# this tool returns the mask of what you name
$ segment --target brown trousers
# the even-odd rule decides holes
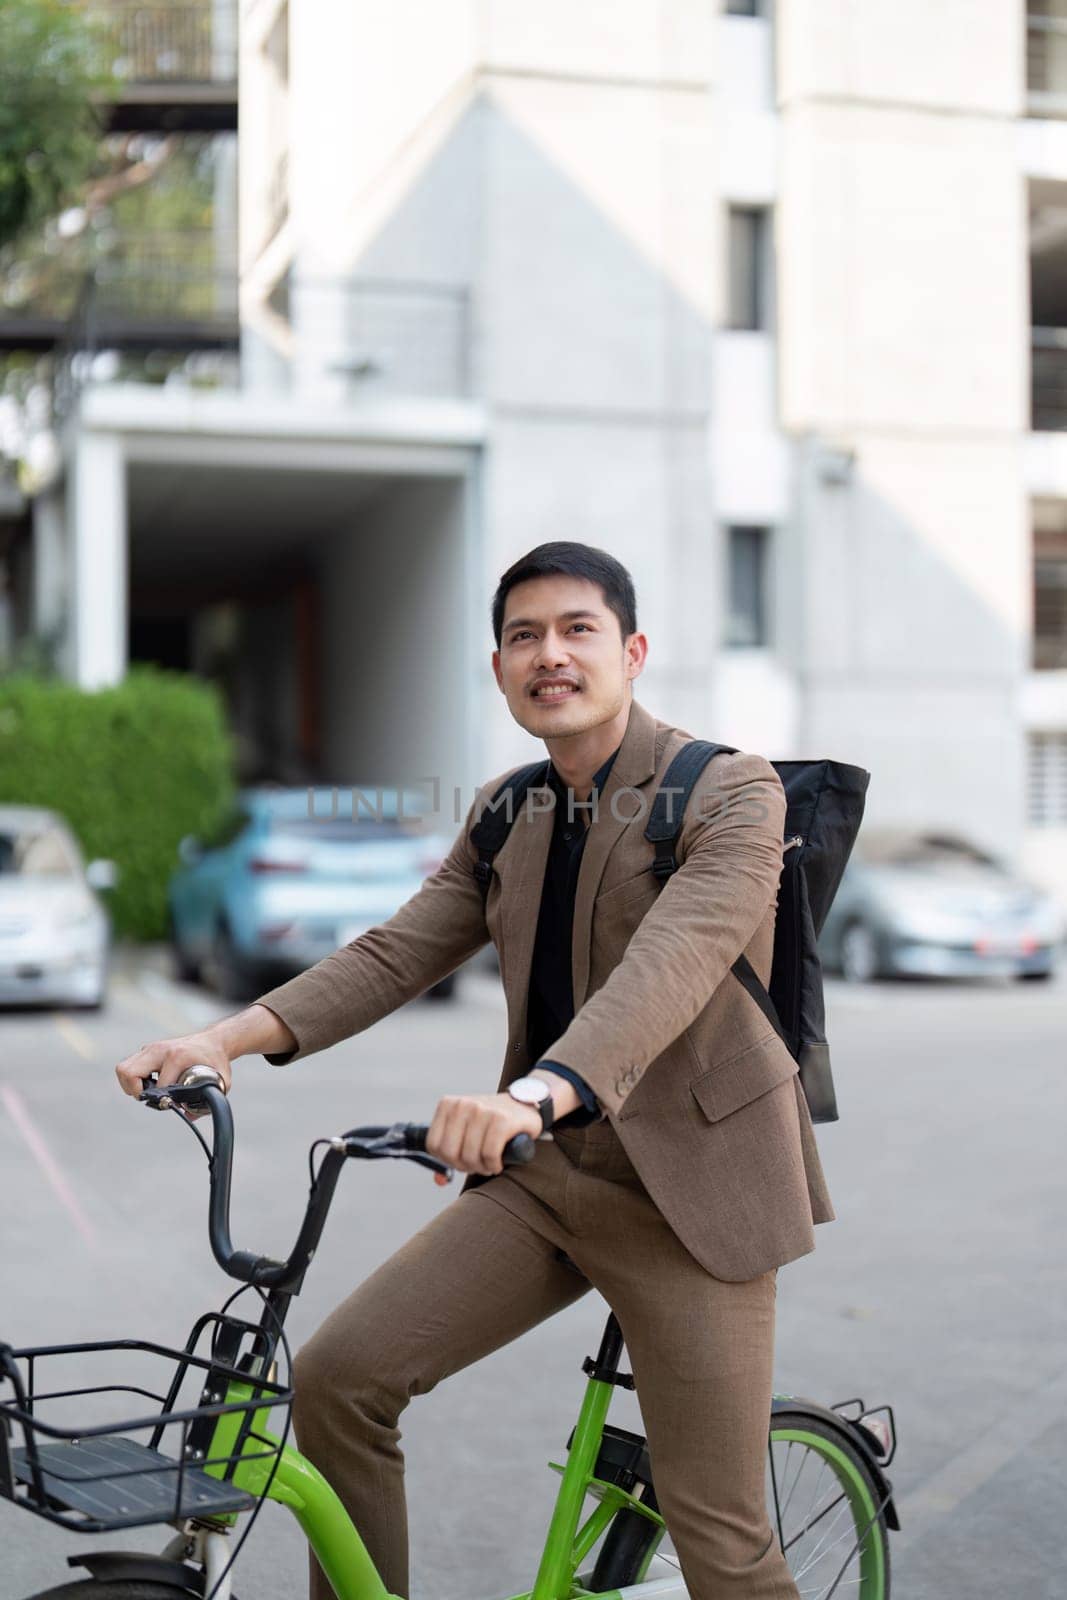
[[[743,1283],[716,1280],[684,1249],[648,1196],[609,1123],[603,1122],[540,1143],[532,1163],[503,1173],[450,1203],[332,1313],[295,1359],[294,1427],[299,1447],[335,1487],[393,1596],[408,1595],[408,1551],[403,1458],[396,1421],[410,1398],[504,1345],[595,1287],[617,1315],[634,1375],[658,1499],[693,1600],[796,1600],[797,1592],[770,1526],[765,1499],[765,1466],[772,1383],[776,1269]],[[331,1600],[332,1590],[312,1558],[311,1600]]]

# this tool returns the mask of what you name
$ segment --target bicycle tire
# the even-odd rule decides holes
[[[859,1448],[820,1417],[800,1409],[775,1413],[770,1433],[769,1450],[772,1454],[776,1444],[800,1444],[830,1468],[850,1506],[852,1530],[861,1529],[856,1539],[866,1541],[860,1553],[858,1585],[847,1590],[859,1600],[890,1600],[890,1562],[888,1532],[884,1511],[879,1509],[879,1489]],[[594,1592],[604,1592],[644,1582],[664,1532],[636,1511],[624,1510],[616,1515],[606,1533],[588,1586]],[[789,1528],[787,1515],[783,1530],[787,1552],[796,1551],[802,1535]],[[825,1592],[841,1593],[840,1578],[831,1573],[826,1577]],[[773,1494],[768,1508],[776,1538],[779,1522]],[[642,1499],[657,1509],[653,1486],[646,1486]],[[825,1591],[813,1586],[809,1574],[804,1592],[816,1597]],[[794,1492],[805,1467],[792,1467],[792,1484]],[[790,1571],[803,1555],[790,1559]],[[828,1513],[819,1511],[817,1521]]]
[[[191,1597],[192,1591],[161,1583],[142,1580],[105,1580],[99,1581],[89,1578],[69,1583],[26,1597],[26,1600],[180,1600],[181,1596]]]

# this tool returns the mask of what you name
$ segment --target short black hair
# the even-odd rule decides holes
[[[492,627],[498,650],[501,644],[505,606],[508,594],[513,587],[531,579],[558,574],[590,580],[601,587],[606,605],[617,616],[623,641],[637,631],[636,599],[633,581],[627,569],[611,555],[598,548],[572,541],[552,541],[538,546],[520,558],[501,577],[492,604]]]

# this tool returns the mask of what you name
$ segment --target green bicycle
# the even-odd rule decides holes
[[[97,1552],[72,1555],[67,1564],[88,1574],[39,1593],[35,1600],[233,1600],[234,1563],[264,1498],[279,1502],[293,1513],[340,1600],[387,1600],[386,1590],[358,1532],[325,1478],[288,1443],[290,1389],[276,1380],[276,1355],[291,1356],[283,1325],[319,1242],[341,1168],[346,1160],[400,1158],[448,1173],[425,1149],[425,1126],[361,1127],[312,1145],[309,1201],[293,1250],[284,1262],[233,1248],[228,1227],[234,1134],[231,1108],[210,1068],[191,1068],[179,1087],[146,1087],[142,1099],[159,1109],[209,1110],[214,1130],[211,1148],[190,1119],[210,1164],[209,1238],[216,1261],[241,1286],[221,1310],[200,1316],[182,1350],[136,1339],[19,1349],[0,1344],[0,1496],[55,1524],[84,1534],[168,1524],[175,1532],[160,1554]],[[892,1409],[850,1401],[829,1409],[795,1397],[775,1396],[770,1421],[767,1480],[771,1520],[804,1600],[856,1595],[861,1600],[888,1600],[890,1589],[888,1530],[899,1526],[885,1469],[896,1451]],[[634,1384],[620,1368],[623,1338],[611,1314],[597,1354],[582,1365],[588,1381],[565,1464],[552,1464],[563,1475],[533,1589],[514,1600],[572,1600],[603,1593],[629,1600],[684,1600],[687,1592],[659,1510],[645,1440],[606,1421],[614,1389]],[[109,1414],[116,1395],[151,1403],[142,1415],[117,1421]],[[230,1310],[238,1294],[257,1293],[262,1313],[254,1323]],[[504,1152],[508,1164],[532,1158],[535,1142],[519,1134]],[[71,1361],[105,1381],[71,1387],[61,1374]],[[163,1380],[141,1377],[145,1360]],[[281,1430],[271,1431],[275,1411],[285,1417]],[[233,1537],[244,1513],[252,1513],[238,1538]]]

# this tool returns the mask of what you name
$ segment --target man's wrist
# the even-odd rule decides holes
[[[527,1075],[546,1083],[550,1091],[553,1109],[553,1120],[557,1121],[582,1105],[582,1101],[574,1086],[561,1076],[547,1069],[541,1071],[532,1071]]]
[[[271,1009],[257,1002],[243,1011],[220,1021],[204,1031],[225,1051],[231,1061],[248,1054],[281,1054],[297,1050],[297,1040],[288,1027]]]

